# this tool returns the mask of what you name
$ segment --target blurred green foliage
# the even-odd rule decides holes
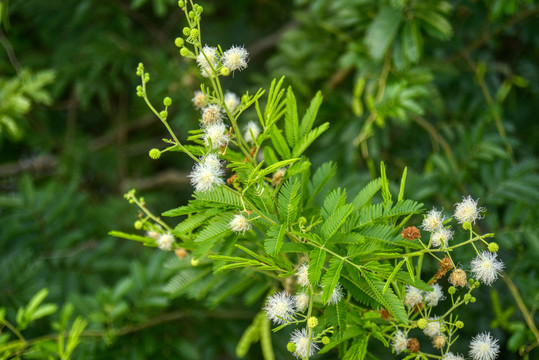
[[[183,25],[175,0],[124,0],[1,1],[0,42],[0,247],[2,255],[0,278],[0,305],[7,319],[15,323],[18,309],[26,307],[35,294],[45,287],[50,291],[46,301],[68,310],[31,322],[23,332],[28,339],[61,332],[74,325],[69,319],[79,317],[88,322],[73,358],[134,358],[233,359],[238,340],[259,307],[243,306],[243,299],[220,302],[219,296],[204,298],[199,286],[169,294],[172,286],[191,274],[180,270],[187,265],[170,255],[153,251],[106,236],[111,228],[129,231],[136,216],[120,196],[131,185],[144,191],[146,199],[158,213],[186,202],[190,189],[184,175],[192,163],[171,156],[154,163],[146,154],[165,134],[135,95],[135,65],[142,60],[155,74],[151,88],[157,100],[170,95],[175,105],[169,118],[172,126],[180,132],[195,126],[197,115],[189,102],[197,85],[195,64],[181,60],[173,43]],[[321,88],[325,98],[318,119],[331,122],[331,127],[310,152],[315,165],[331,159],[339,164],[340,182],[354,191],[372,177],[380,160],[386,162],[390,178],[396,179],[408,165],[407,195],[425,203],[450,209],[462,194],[470,194],[488,209],[483,231],[496,233],[509,280],[497,283],[462,321],[476,325],[467,336],[487,328],[492,319],[506,359],[537,356],[537,329],[532,333],[539,301],[537,214],[539,210],[538,141],[539,127],[533,119],[539,110],[537,4],[530,0],[427,1],[423,0],[302,0],[282,2],[264,0],[224,2],[215,0],[204,2],[206,22],[204,41],[226,45],[245,44],[251,53],[249,70],[235,76],[232,87],[253,88],[283,74],[294,87],[299,104],[305,104]],[[278,341],[274,349],[284,349],[285,338]],[[254,351],[248,353],[254,360],[262,356]],[[0,337],[10,332],[2,327]],[[373,350],[378,358],[388,356]]]

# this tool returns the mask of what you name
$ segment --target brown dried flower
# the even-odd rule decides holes
[[[410,226],[403,229],[401,233],[401,236],[407,240],[414,240],[418,238],[421,238],[421,236],[420,232],[418,228],[414,226]]]
[[[420,344],[417,338],[412,338],[408,340],[408,344],[407,347],[411,352],[415,353],[419,352],[420,348]]]

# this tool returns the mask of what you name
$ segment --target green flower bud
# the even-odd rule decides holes
[[[197,5],[196,10],[197,13],[200,14],[203,12],[203,7],[199,5]]]
[[[318,324],[318,319],[315,317],[310,317],[307,321],[307,325],[309,328],[313,328],[317,326]]]
[[[159,114],[162,119],[166,119],[168,115],[168,112],[163,110],[164,111],[159,112],[161,113]]]
[[[464,222],[463,225],[462,224],[464,230],[470,230],[472,227],[470,222]]]
[[[475,303],[476,302],[476,298],[472,296],[470,299],[471,304],[472,303]]]
[[[448,289],[448,293],[451,295],[455,294],[456,290],[457,289],[453,286],[450,286]]]
[[[136,88],[137,92],[142,92],[143,90],[142,86],[140,85],[139,84]]]
[[[226,67],[222,67],[220,72],[221,74],[221,75],[225,76],[229,76],[230,74],[230,69]]]
[[[468,281],[470,286],[474,285],[475,281],[474,279],[470,278]]]
[[[294,343],[290,342],[287,345],[287,350],[290,352],[294,352],[296,349],[296,347]]]
[[[149,153],[150,158],[155,159],[159,159],[161,155],[161,151],[159,149],[155,148],[154,148],[150,150]]]
[[[464,299],[466,302],[470,300],[471,296],[471,294],[467,293],[469,294],[465,294],[464,297]]]
[[[417,322],[418,327],[423,330],[424,329],[428,326],[428,320],[424,318],[420,319]]]
[[[200,261],[199,259],[192,258],[190,262],[193,267],[195,267],[199,265]]]
[[[142,91],[138,92],[137,93],[138,98],[139,97],[143,97],[144,95]]]
[[[174,41],[175,46],[179,48],[181,48],[184,44],[184,39],[179,37],[177,37]]]
[[[136,222],[135,220],[134,227],[137,231],[138,230],[142,229],[143,225],[142,221],[138,220]]]
[[[170,97],[165,97],[163,101],[163,104],[166,106],[170,106],[172,103],[172,101]]]
[[[142,75],[142,71],[138,69],[137,68],[136,74],[137,76],[141,76]]]
[[[147,73],[145,73],[144,76],[144,82],[147,83],[150,81],[150,75]]]
[[[475,280],[474,287],[474,288],[478,288],[480,286],[480,282],[476,281]]]
[[[323,336],[321,342],[322,340],[322,344],[326,345],[329,344],[330,340],[330,338],[326,336]]]
[[[189,12],[188,14],[189,18],[193,19],[195,16],[195,12],[193,11],[189,11]]]
[[[190,32],[189,36],[192,38],[197,38],[199,34],[199,30],[197,29],[191,29]]]
[[[185,47],[184,47],[180,49],[180,55],[184,57],[186,57],[190,55],[190,50]]]
[[[463,322],[459,320],[459,322],[458,320],[455,324],[458,329],[462,329],[464,327],[464,323]]]
[[[189,36],[191,31],[192,30],[188,27],[184,27],[182,31],[185,36]]]
[[[185,4],[184,1],[180,1],[182,0],[178,1],[178,5],[180,8],[184,8]]]
[[[137,70],[143,71],[144,67],[142,62],[139,62],[137,68]]]
[[[491,252],[498,252],[499,248],[498,244],[494,242],[492,242],[488,244],[488,250]]]

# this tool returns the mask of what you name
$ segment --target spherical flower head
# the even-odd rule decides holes
[[[227,108],[230,112],[230,113],[234,113],[241,103],[240,100],[236,94],[229,92],[227,92],[224,97],[224,102]]]
[[[207,127],[213,124],[222,122],[223,114],[222,109],[219,105],[215,104],[210,104],[203,108],[202,113],[202,122],[205,127]]]
[[[425,296],[424,296],[426,304],[429,306],[436,306],[440,300],[442,300],[445,298],[443,293],[442,288],[439,284],[434,284],[433,287],[432,285],[433,289],[431,292],[425,293]]]
[[[219,185],[225,183],[221,177],[224,175],[224,171],[219,167],[219,168],[210,163],[206,163],[206,161],[203,162],[196,164],[192,172],[187,176],[191,178],[191,183],[195,188],[195,190],[199,192],[203,192],[211,190],[214,186]]]
[[[494,242],[492,242],[488,244],[488,250],[491,252],[498,252],[499,248],[499,245],[496,243]]]
[[[408,340],[407,348],[413,353],[418,353],[420,350],[420,344],[417,338],[412,338]]]
[[[253,121],[249,121],[245,129],[245,133],[244,135],[245,141],[250,143],[254,143],[260,133],[260,129],[258,125]]]
[[[458,287],[463,287],[467,285],[467,277],[466,272],[462,269],[456,269],[454,270],[453,270],[449,277],[449,281],[453,286]]]
[[[441,326],[439,321],[438,318],[429,318],[429,321],[427,327],[423,330],[424,334],[432,338],[436,336],[441,334]]]
[[[437,349],[441,349],[445,346],[447,339],[445,335],[438,335],[434,337],[433,336],[432,341],[433,347]]]
[[[309,296],[305,293],[299,293],[295,295],[295,305],[297,309],[299,312],[303,312],[307,307],[309,303]]]
[[[326,304],[332,305],[337,303],[340,302],[344,295],[343,294],[342,285],[339,283],[337,283],[329,299]]]
[[[423,299],[421,290],[409,285],[406,285],[405,303],[407,307],[412,308],[421,303],[422,303]]]
[[[284,324],[293,319],[293,316],[296,310],[295,307],[295,302],[292,296],[287,293],[288,292],[283,291],[283,292],[276,293],[269,297],[264,308],[269,319],[276,324]]]
[[[443,226],[443,221],[445,220],[443,216],[441,211],[438,211],[434,208],[428,212],[422,223],[422,228],[427,231],[432,232],[439,228]]]
[[[286,168],[281,168],[277,170],[272,177],[272,185],[275,186],[276,186],[282,183],[282,181],[286,173]]]
[[[494,360],[498,356],[499,350],[498,340],[494,338],[488,333],[482,333],[475,336],[472,340],[470,344],[470,351],[469,353],[473,360]]]
[[[217,170],[221,170],[222,168],[222,162],[218,157],[216,154],[212,153],[206,156],[204,160],[204,165],[210,168]]]
[[[161,155],[161,151],[159,149],[155,148],[154,148],[150,150],[149,153],[150,158],[155,159],[159,159]]]
[[[297,281],[299,285],[304,287],[308,287],[310,284],[308,277],[308,273],[309,265],[306,263],[302,263],[297,269],[296,271]]]
[[[315,342],[311,340],[309,345],[309,337],[307,329],[304,328],[300,330],[296,329],[292,334],[290,341],[295,345],[295,349],[293,354],[298,358],[306,358],[307,356],[311,356],[319,349]]]
[[[205,105],[207,101],[207,96],[201,91],[199,90],[194,93],[194,98],[193,96],[192,101],[195,107],[199,109],[202,109]]]
[[[497,254],[484,251],[471,262],[471,270],[475,278],[479,280],[485,284],[490,285],[498,278],[500,271],[505,267],[502,261],[497,260]]]
[[[453,235],[453,231],[452,231],[448,228],[446,228],[442,226],[442,227],[437,228],[431,235],[431,242],[432,246],[436,247],[440,247],[442,244],[444,248],[448,246],[449,241],[452,239]]]
[[[210,47],[206,45],[202,49],[199,53],[196,59],[198,65],[200,66],[201,72],[204,77],[208,77],[213,74],[212,67],[215,71],[218,65],[218,61],[217,48],[213,47]]]
[[[235,232],[245,234],[245,232],[251,229],[251,222],[246,218],[242,215],[235,215],[233,219],[229,224],[231,230]]]
[[[318,320],[317,318],[312,316],[307,320],[307,324],[308,328],[315,328],[318,324]]]
[[[470,223],[475,224],[475,221],[482,218],[481,212],[485,212],[486,208],[477,208],[478,200],[473,200],[470,195],[466,198],[463,198],[462,202],[455,204],[456,208],[454,214],[455,219],[460,223],[458,224]]]
[[[407,240],[409,240],[411,241],[422,237],[418,228],[414,226],[410,226],[403,229],[401,233],[401,236]]]
[[[146,235],[149,237],[154,239],[157,240],[161,235],[160,233],[154,230],[150,230],[148,231],[147,231]]]
[[[393,349],[396,354],[400,354],[401,353],[407,349],[408,341],[408,339],[405,333],[404,333],[400,330],[399,330],[393,334],[392,345]]]
[[[174,242],[174,237],[170,234],[167,233],[160,236],[156,241],[157,245],[158,245],[159,249],[167,251],[171,250],[172,243]]]
[[[464,357],[460,355],[454,354],[452,352],[448,352],[443,356],[442,360],[465,360],[465,358]]]
[[[224,52],[222,58],[221,58],[223,66],[227,68],[231,71],[239,70],[241,71],[247,67],[248,57],[248,53],[246,49],[241,46],[234,46]]]
[[[211,145],[212,149],[218,149],[222,147],[227,145],[230,139],[226,129],[226,125],[221,122],[211,124],[204,129],[204,141],[207,146]]]

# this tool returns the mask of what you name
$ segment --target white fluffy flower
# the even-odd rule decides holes
[[[309,296],[305,293],[302,292],[295,295],[295,303],[296,307],[299,312],[303,312],[307,307],[309,303]]]
[[[236,94],[229,92],[227,92],[224,97],[224,102],[226,106],[230,113],[234,113],[240,104],[240,100]]]
[[[339,283],[337,283],[329,299],[326,304],[336,304],[339,302],[340,302],[343,297],[342,285]]]
[[[453,231],[452,231],[448,228],[442,226],[438,228],[431,234],[431,242],[432,246],[436,247],[440,247],[443,243],[443,247],[447,247],[450,240],[452,239],[453,235]]]
[[[224,67],[228,68],[231,71],[240,70],[240,71],[246,68],[248,59],[248,54],[247,50],[243,47],[239,46],[234,46],[224,52],[221,60]]]
[[[412,308],[421,303],[423,299],[422,295],[422,291],[412,286],[406,284],[406,288],[405,303],[409,308]]]
[[[442,360],[465,360],[463,356],[459,355],[456,355],[451,352],[447,352],[443,357]]]
[[[204,126],[207,127],[213,124],[222,122],[223,114],[222,108],[219,105],[215,104],[210,104],[203,108],[202,113],[202,121]]]
[[[478,200],[473,200],[470,195],[466,198],[463,197],[462,202],[455,204],[456,208],[454,214],[455,220],[456,218],[461,225],[466,222],[473,223],[478,219],[482,218],[481,212],[485,212],[486,208],[477,208]]]
[[[218,149],[222,147],[227,145],[230,139],[228,134],[226,132],[226,125],[221,122],[211,124],[204,129],[204,141],[207,146],[211,143],[212,149]]]
[[[298,267],[296,271],[297,281],[300,286],[306,287],[310,285],[310,283],[308,277],[308,272],[309,266],[307,263],[303,263]]]
[[[199,109],[202,109],[206,103],[207,99],[206,95],[201,91],[199,90],[197,91],[195,91],[194,96],[192,99],[193,104]]]
[[[473,360],[494,360],[498,356],[499,350],[498,340],[494,338],[488,333],[482,333],[475,336],[472,340],[470,344],[470,351],[469,353]]]
[[[438,318],[429,318],[429,321],[427,327],[423,330],[424,334],[432,338],[433,337],[438,335],[441,334],[441,327],[440,322]]]
[[[209,155],[203,162],[196,164],[192,172],[187,176],[191,178],[191,183],[195,188],[196,191],[203,192],[210,190],[216,185],[223,184],[224,182],[221,176],[224,176],[224,172],[221,167],[213,162],[214,158],[209,159]]]
[[[172,243],[174,242],[174,237],[170,234],[167,233],[160,236],[156,241],[157,245],[158,245],[159,249],[169,251],[167,250],[171,250]]]
[[[222,166],[222,160],[220,160],[216,154],[210,153],[212,154],[209,154],[205,157],[204,162],[205,166],[206,166],[213,169],[220,170]]]
[[[289,321],[291,321],[296,310],[295,307],[295,302],[292,296],[287,293],[288,292],[283,291],[283,292],[276,293],[269,297],[264,308],[267,314],[268,318],[277,324],[284,324]]]
[[[489,285],[490,285],[498,278],[499,272],[505,267],[502,261],[496,260],[498,254],[484,251],[471,262],[471,270],[475,277],[483,283]]]
[[[315,342],[311,340],[309,345],[309,337],[307,329],[304,328],[300,330],[296,329],[292,334],[290,341],[295,345],[295,349],[293,354],[298,358],[306,358],[307,356],[311,356],[319,349]]]
[[[395,353],[399,354],[406,350],[407,348],[408,343],[408,339],[405,333],[404,333],[400,330],[399,330],[393,335],[392,346]]]
[[[232,231],[239,233],[245,234],[245,232],[251,229],[251,224],[249,220],[242,215],[235,215],[233,219],[229,224],[230,227]]]
[[[244,137],[246,142],[248,142],[253,143],[258,137],[260,133],[260,129],[258,125],[253,121],[251,121],[246,125]]]
[[[437,210],[433,208],[433,209],[428,212],[422,223],[422,229],[423,229],[427,231],[432,232],[439,228],[439,227],[443,226],[444,217],[442,216],[442,212]]]
[[[425,301],[428,306],[435,306],[439,303],[438,302],[444,299],[444,296],[442,291],[442,287],[438,284],[435,284],[431,287],[433,287],[433,291],[425,293]]]
[[[157,240],[160,236],[161,234],[158,232],[154,230],[150,230],[148,231],[147,231],[146,235],[149,237]]]
[[[212,67],[215,71],[218,65],[218,61],[217,48],[213,47],[205,46],[202,49],[202,50],[198,55],[196,60],[201,70],[202,76],[207,77],[213,74]]]

